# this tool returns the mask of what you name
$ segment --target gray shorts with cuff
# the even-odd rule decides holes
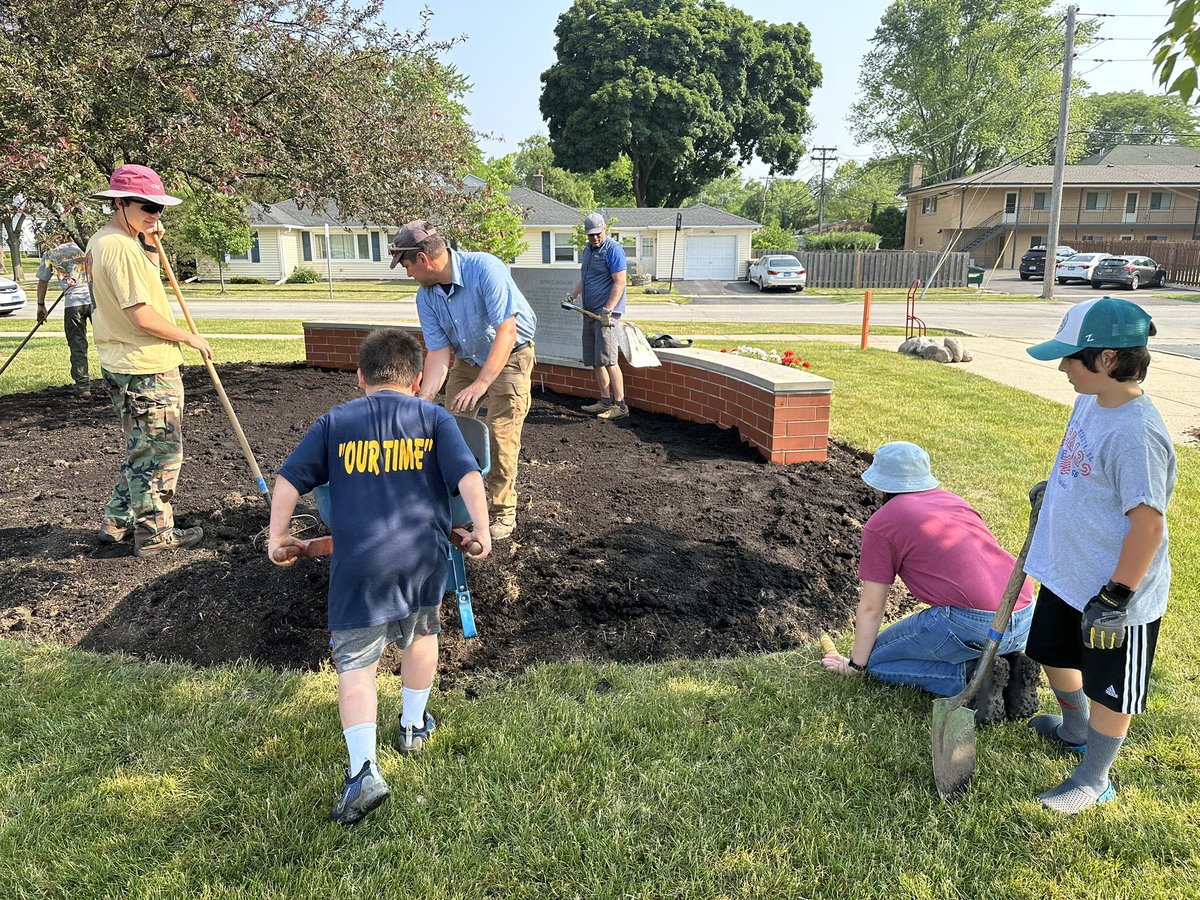
[[[614,326],[608,327],[589,317],[583,318],[582,345],[582,363],[588,367],[612,366],[619,364],[619,346],[617,330],[620,326],[620,314],[612,314]]]
[[[363,628],[332,631],[330,637],[331,655],[335,670],[340,673],[367,667],[377,663],[388,644],[394,644],[402,651],[408,648],[417,638],[440,634],[440,602],[437,606],[423,607],[401,620]]]

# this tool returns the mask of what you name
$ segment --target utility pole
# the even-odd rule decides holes
[[[821,173],[819,194],[818,234],[823,231],[825,192],[825,169],[827,163],[836,161],[836,157],[831,154],[836,151],[837,147],[813,147],[814,153],[813,159],[821,163]],[[816,152],[822,154],[817,157]]]
[[[1076,5],[1068,5],[1066,15],[1066,31],[1058,128],[1046,247],[1043,282],[1042,299],[1054,299],[1055,268],[1061,219],[1061,205],[1063,188],[1073,54],[1074,50]]]

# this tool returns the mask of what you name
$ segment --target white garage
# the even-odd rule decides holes
[[[733,280],[739,276],[739,264],[736,235],[691,235],[686,238],[684,276],[688,280],[712,279]]]

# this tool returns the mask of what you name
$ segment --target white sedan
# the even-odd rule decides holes
[[[788,255],[772,255],[761,257],[753,261],[749,267],[748,280],[757,285],[760,291],[770,288],[789,288],[795,291],[802,291],[806,284],[806,270],[796,257]]]
[[[1092,274],[1099,261],[1108,254],[1082,252],[1073,255],[1058,262],[1055,267],[1055,276],[1058,284],[1066,284],[1069,280],[1091,281]]]
[[[6,277],[0,277],[0,316],[9,316],[23,309],[27,300],[26,293],[18,283]]]

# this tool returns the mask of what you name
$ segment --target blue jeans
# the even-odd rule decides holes
[[[978,658],[994,617],[992,612],[952,607],[931,607],[913,614],[883,630],[879,635],[867,663],[867,670],[872,677],[888,683],[912,685],[941,696],[953,696],[966,688],[965,663]],[[1002,655],[1023,650],[1032,618],[1033,603],[1021,610],[1013,613],[997,652]]]

